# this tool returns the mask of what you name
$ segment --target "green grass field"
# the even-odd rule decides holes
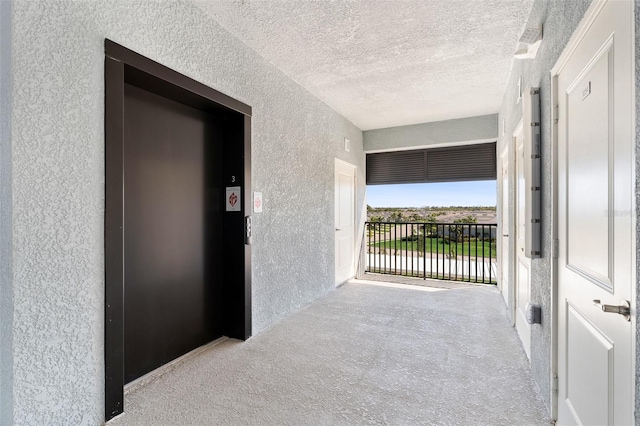
[[[380,247],[389,250],[415,251],[422,252],[442,254],[456,254],[459,256],[483,257],[481,256],[496,258],[496,249],[491,247],[491,242],[487,241],[478,241],[474,240],[455,243],[451,243],[442,238],[426,238],[423,246],[423,241],[405,241],[398,239],[373,243],[371,240],[371,247]]]

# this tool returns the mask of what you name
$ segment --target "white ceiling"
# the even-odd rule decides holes
[[[499,110],[519,38],[530,11],[533,0],[332,0],[221,0],[197,2],[201,8],[229,31],[293,79],[363,130],[381,128],[495,113]]]

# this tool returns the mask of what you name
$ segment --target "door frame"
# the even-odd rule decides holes
[[[231,110],[244,115],[243,144],[243,215],[250,215],[251,197],[251,107],[105,38],[105,166],[104,269],[105,273],[104,338],[105,381],[104,390],[105,422],[124,412],[124,404],[124,219],[123,201],[124,175],[124,92],[125,78],[144,84],[145,88],[191,106],[204,110]],[[238,293],[243,300],[238,300],[241,311],[238,316],[242,322],[231,337],[246,339],[251,336],[251,277],[251,245],[244,244],[243,272],[244,286]]]
[[[514,268],[509,267],[514,253],[511,234],[513,235],[512,231],[514,223],[514,209],[509,208],[514,198],[511,196],[513,181],[510,166],[513,162],[515,158],[512,154],[513,134],[507,140],[500,155],[501,163],[500,183],[498,184],[501,188],[500,206],[503,206],[504,188],[502,181],[502,174],[504,171],[504,165],[506,161],[507,173],[507,195],[509,203],[506,210],[500,209],[501,214],[500,223],[501,230],[500,234],[501,246],[501,252],[505,251],[503,234],[507,234],[508,247],[506,249],[507,261],[507,265],[500,265],[501,274],[506,266],[507,269],[506,277],[507,281],[507,289],[508,293],[504,303],[513,306],[508,306],[509,319],[512,326],[515,326],[515,314],[512,297],[513,297],[515,281],[514,276]],[[504,229],[502,216],[508,216],[508,229]],[[501,276],[500,289],[504,297],[504,291],[505,287]],[[500,258],[503,259],[503,254]]]
[[[349,168],[353,170],[353,203],[352,207],[353,217],[353,249],[350,276],[346,281],[338,281],[337,276],[337,254],[335,247],[336,232],[334,232],[334,276],[335,286],[338,287],[356,275],[358,253],[357,249],[356,236],[358,235],[356,226],[357,222],[356,208],[357,202],[357,166],[341,159],[335,158],[334,161],[334,230],[337,218],[336,213],[336,206],[335,204],[337,195],[336,186],[336,177],[338,164]]]
[[[511,303],[510,312],[512,324],[516,328],[517,304],[517,298],[518,264],[518,209],[517,205],[518,201],[518,184],[517,180],[518,168],[518,157],[517,134],[523,131],[524,121],[523,117],[514,130],[510,137],[510,141],[512,148],[511,156],[513,167],[513,172],[511,176],[510,183],[511,192],[513,196],[512,201],[513,208],[511,211],[511,218],[512,222],[509,227],[513,230],[511,241],[510,254],[513,260],[511,275],[512,280],[510,300]]]
[[[517,333],[530,362],[531,344],[531,328],[528,324],[529,341],[525,344],[523,337],[518,330],[518,311],[519,279],[520,254],[518,250],[519,226],[519,208],[518,206],[520,194],[518,188],[519,170],[520,165],[519,154],[519,148],[517,140],[518,135],[522,133],[522,145],[524,154],[526,151],[526,139],[524,133],[524,127],[525,117],[522,117],[511,136],[513,151],[513,177],[512,181],[513,187],[513,210],[512,214],[513,226],[512,226],[514,238],[512,239],[513,269],[512,275],[513,277],[512,294],[511,298],[512,306],[511,312],[512,316],[512,324],[516,329]],[[528,275],[527,280],[528,286],[528,300],[531,294],[531,259],[528,259]],[[526,172],[524,169],[525,165],[522,164],[526,187]],[[526,231],[522,238],[526,240]],[[526,218],[526,211],[524,213]]]
[[[551,140],[551,183],[552,187],[551,206],[551,226],[552,244],[551,267],[552,271],[551,290],[551,361],[550,377],[551,387],[551,418],[557,421],[559,400],[558,385],[559,316],[558,282],[559,272],[557,245],[559,240],[558,229],[558,180],[559,176],[558,167],[558,111],[557,106],[559,102],[558,79],[560,74],[598,16],[609,0],[593,0],[556,62],[550,71],[551,85],[551,105],[552,117]],[[636,389],[637,383],[636,346],[637,320],[636,306],[638,281],[637,272],[637,259],[632,257],[636,264],[632,271],[631,300],[631,329],[636,331],[631,333],[631,362],[635,385],[632,388],[633,406],[637,400]],[[632,239],[633,253],[637,250],[637,200],[634,195],[632,205],[632,229],[636,231],[636,237]],[[632,135],[636,135],[636,86],[632,83],[632,103],[630,107],[632,112]],[[631,26],[632,54],[635,58],[635,24]],[[630,13],[635,23],[634,2],[630,2]],[[635,59],[631,60],[632,76],[636,76]],[[636,182],[636,169],[632,166],[632,181]]]

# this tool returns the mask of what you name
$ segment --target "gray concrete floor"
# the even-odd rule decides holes
[[[345,285],[245,342],[227,340],[190,358],[151,382],[130,392],[125,399],[125,413],[108,425],[495,425],[549,425],[547,412],[532,380],[525,355],[513,328],[508,323],[502,298],[493,286],[477,286],[453,289],[389,284],[380,281],[354,282]]]

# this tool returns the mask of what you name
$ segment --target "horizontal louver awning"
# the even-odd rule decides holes
[[[367,185],[441,182],[496,180],[496,142],[491,143],[440,148],[367,154]]]
[[[411,151],[391,152],[367,155],[367,185],[369,182],[384,183],[390,183],[401,182],[406,183],[423,182],[425,177],[426,169],[426,157],[423,150],[419,151]]]

